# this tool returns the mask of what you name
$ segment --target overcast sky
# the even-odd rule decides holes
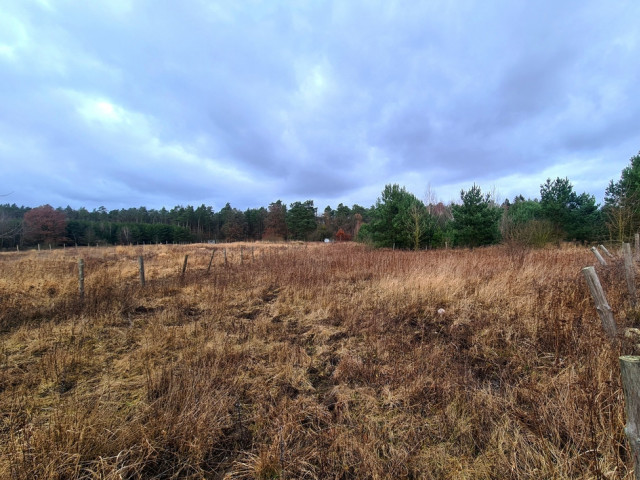
[[[578,193],[586,191],[601,201],[609,179],[616,179],[640,146],[640,4],[637,0],[523,1],[304,0],[218,1],[113,0],[82,2],[67,0],[0,0],[0,195],[0,203],[116,209],[137,206],[212,205],[217,212],[227,202],[240,209],[264,206],[280,198],[287,203],[312,199],[319,208],[340,203],[371,206],[387,183],[398,183],[423,200],[429,186],[441,201],[458,200],[460,190],[475,183],[505,199],[521,194],[534,199],[546,177],[569,177]]]

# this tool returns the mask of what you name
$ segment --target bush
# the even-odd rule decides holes
[[[560,239],[557,231],[549,220],[535,220],[535,219],[512,227],[504,237],[505,243],[512,243],[524,246],[541,248],[550,243],[559,241]]]

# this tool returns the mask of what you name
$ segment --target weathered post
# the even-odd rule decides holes
[[[601,265],[606,266],[607,264],[607,262],[605,260],[595,247],[592,247],[591,250],[594,254],[597,259]]]
[[[214,259],[215,249],[211,251],[212,252],[208,266],[207,271],[208,274],[210,271],[213,260]]]
[[[16,245],[16,249],[18,253],[19,251],[19,245]]]
[[[607,248],[603,245],[602,244],[598,247],[610,258],[614,258],[614,255],[609,252]]]
[[[227,265],[227,251],[225,247],[223,250],[224,256],[224,261],[226,267]]]
[[[240,248],[240,258],[241,262],[239,263],[243,264],[244,259],[243,256],[244,248],[242,245]]]
[[[140,282],[141,286],[145,287],[145,277],[144,264],[144,260],[142,255],[141,254],[138,258],[139,266],[139,272]]]
[[[600,317],[603,328],[610,339],[613,340],[617,337],[617,329],[611,308],[608,303],[604,292],[594,267],[590,266],[582,269],[583,274],[596,305],[596,309]]]
[[[186,271],[188,258],[188,254],[186,254],[184,260],[183,266],[182,269],[181,276],[184,277]]]
[[[38,252],[40,252],[40,246],[39,242],[37,246],[38,248]]]
[[[254,252],[255,248],[253,247],[251,248],[252,262],[255,261],[255,254]]]
[[[622,383],[625,400],[625,410],[627,422],[624,430],[630,445],[634,461],[635,479],[640,480],[640,430],[639,426],[640,420],[640,356],[619,356]]]
[[[635,251],[636,259],[640,259],[640,233],[636,233],[634,236],[635,244]]]
[[[85,290],[84,287],[84,261],[82,258],[78,260],[78,267],[79,289],[79,296],[81,303],[84,299]]]
[[[625,275],[628,289],[630,297],[630,301],[633,308],[637,307],[637,298],[635,276],[635,270],[631,251],[631,247],[629,243],[624,243],[623,248],[625,271]]]

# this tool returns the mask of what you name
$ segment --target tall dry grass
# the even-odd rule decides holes
[[[311,479],[387,478],[428,479],[632,479],[629,449],[623,434],[624,413],[617,358],[635,348],[628,338],[613,346],[605,338],[580,270],[594,261],[587,249],[526,250],[503,248],[417,252],[377,251],[353,244],[315,245],[261,245],[239,245],[229,246],[226,266],[220,246],[156,246],[0,254],[0,479],[262,478]],[[620,326],[633,326],[639,316],[629,307],[620,265],[598,269]],[[85,258],[85,301],[78,299],[77,258]],[[137,256],[144,254],[147,286],[139,286]],[[184,254],[190,254],[186,275],[180,276]],[[210,273],[206,273],[213,247],[216,251]]]

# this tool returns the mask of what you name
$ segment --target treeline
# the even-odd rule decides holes
[[[287,204],[279,200],[264,207],[239,210],[227,204],[217,213],[211,206],[177,206],[171,209],[148,209],[144,207],[108,211],[104,206],[94,209],[53,208],[49,205],[33,208],[7,204],[0,206],[0,248],[14,248],[18,246],[164,243],[304,240],[309,241],[333,240],[338,241],[358,240],[379,247],[415,249],[461,246],[472,247],[502,242],[531,246],[543,246],[549,243],[564,241],[588,242],[605,240],[628,241],[640,228],[640,154],[633,157],[617,182],[611,181],[605,192],[604,206],[597,205],[593,196],[586,193],[577,193],[568,178],[549,179],[541,185],[539,198],[527,199],[520,195],[500,203],[490,194],[484,194],[476,184],[461,192],[459,202],[446,205],[431,198],[426,203],[399,185],[387,185],[374,205],[368,208],[357,205],[350,207],[340,204],[335,209],[329,206],[319,213],[312,200]]]
[[[490,194],[484,194],[477,185],[461,191],[460,202],[446,206],[440,203],[425,205],[421,200],[397,185],[387,185],[372,212],[372,221],[362,227],[359,238],[376,246],[415,249],[448,246],[460,246],[473,247],[505,242],[527,246],[542,246],[554,242],[567,241],[588,242],[604,238],[608,234],[603,214],[596,204],[594,197],[585,193],[577,195],[568,179],[556,178],[541,185],[541,199],[525,199],[522,195],[498,204]]]
[[[387,185],[375,204],[369,211],[369,219],[359,230],[358,239],[380,247],[392,247],[414,249],[448,246],[461,246],[472,247],[503,242],[515,245],[538,247],[563,241],[588,242],[608,240],[617,242],[628,241],[640,230],[640,153],[632,158],[618,181],[611,180],[605,191],[605,205],[597,205],[594,196],[586,193],[577,193],[568,178],[549,179],[541,185],[539,198],[527,199],[520,195],[499,204],[491,194],[484,194],[477,185],[461,191],[459,202],[448,205],[431,201],[424,202],[398,185]]]
[[[177,206],[169,210],[163,208],[158,210],[142,207],[108,211],[104,206],[90,211],[85,208],[54,208],[48,205],[32,208],[10,204],[0,205],[0,248],[10,249],[20,246],[50,245],[54,246],[67,245],[170,243],[204,242],[208,241],[225,242],[266,240],[274,241],[291,240],[321,241],[327,238],[347,241],[354,238],[360,225],[369,218],[369,209],[356,205],[349,207],[340,204],[336,210],[327,207],[320,215],[312,200],[287,205],[281,201],[272,202],[268,207],[252,208],[242,211],[227,205],[216,212],[209,206]]]

